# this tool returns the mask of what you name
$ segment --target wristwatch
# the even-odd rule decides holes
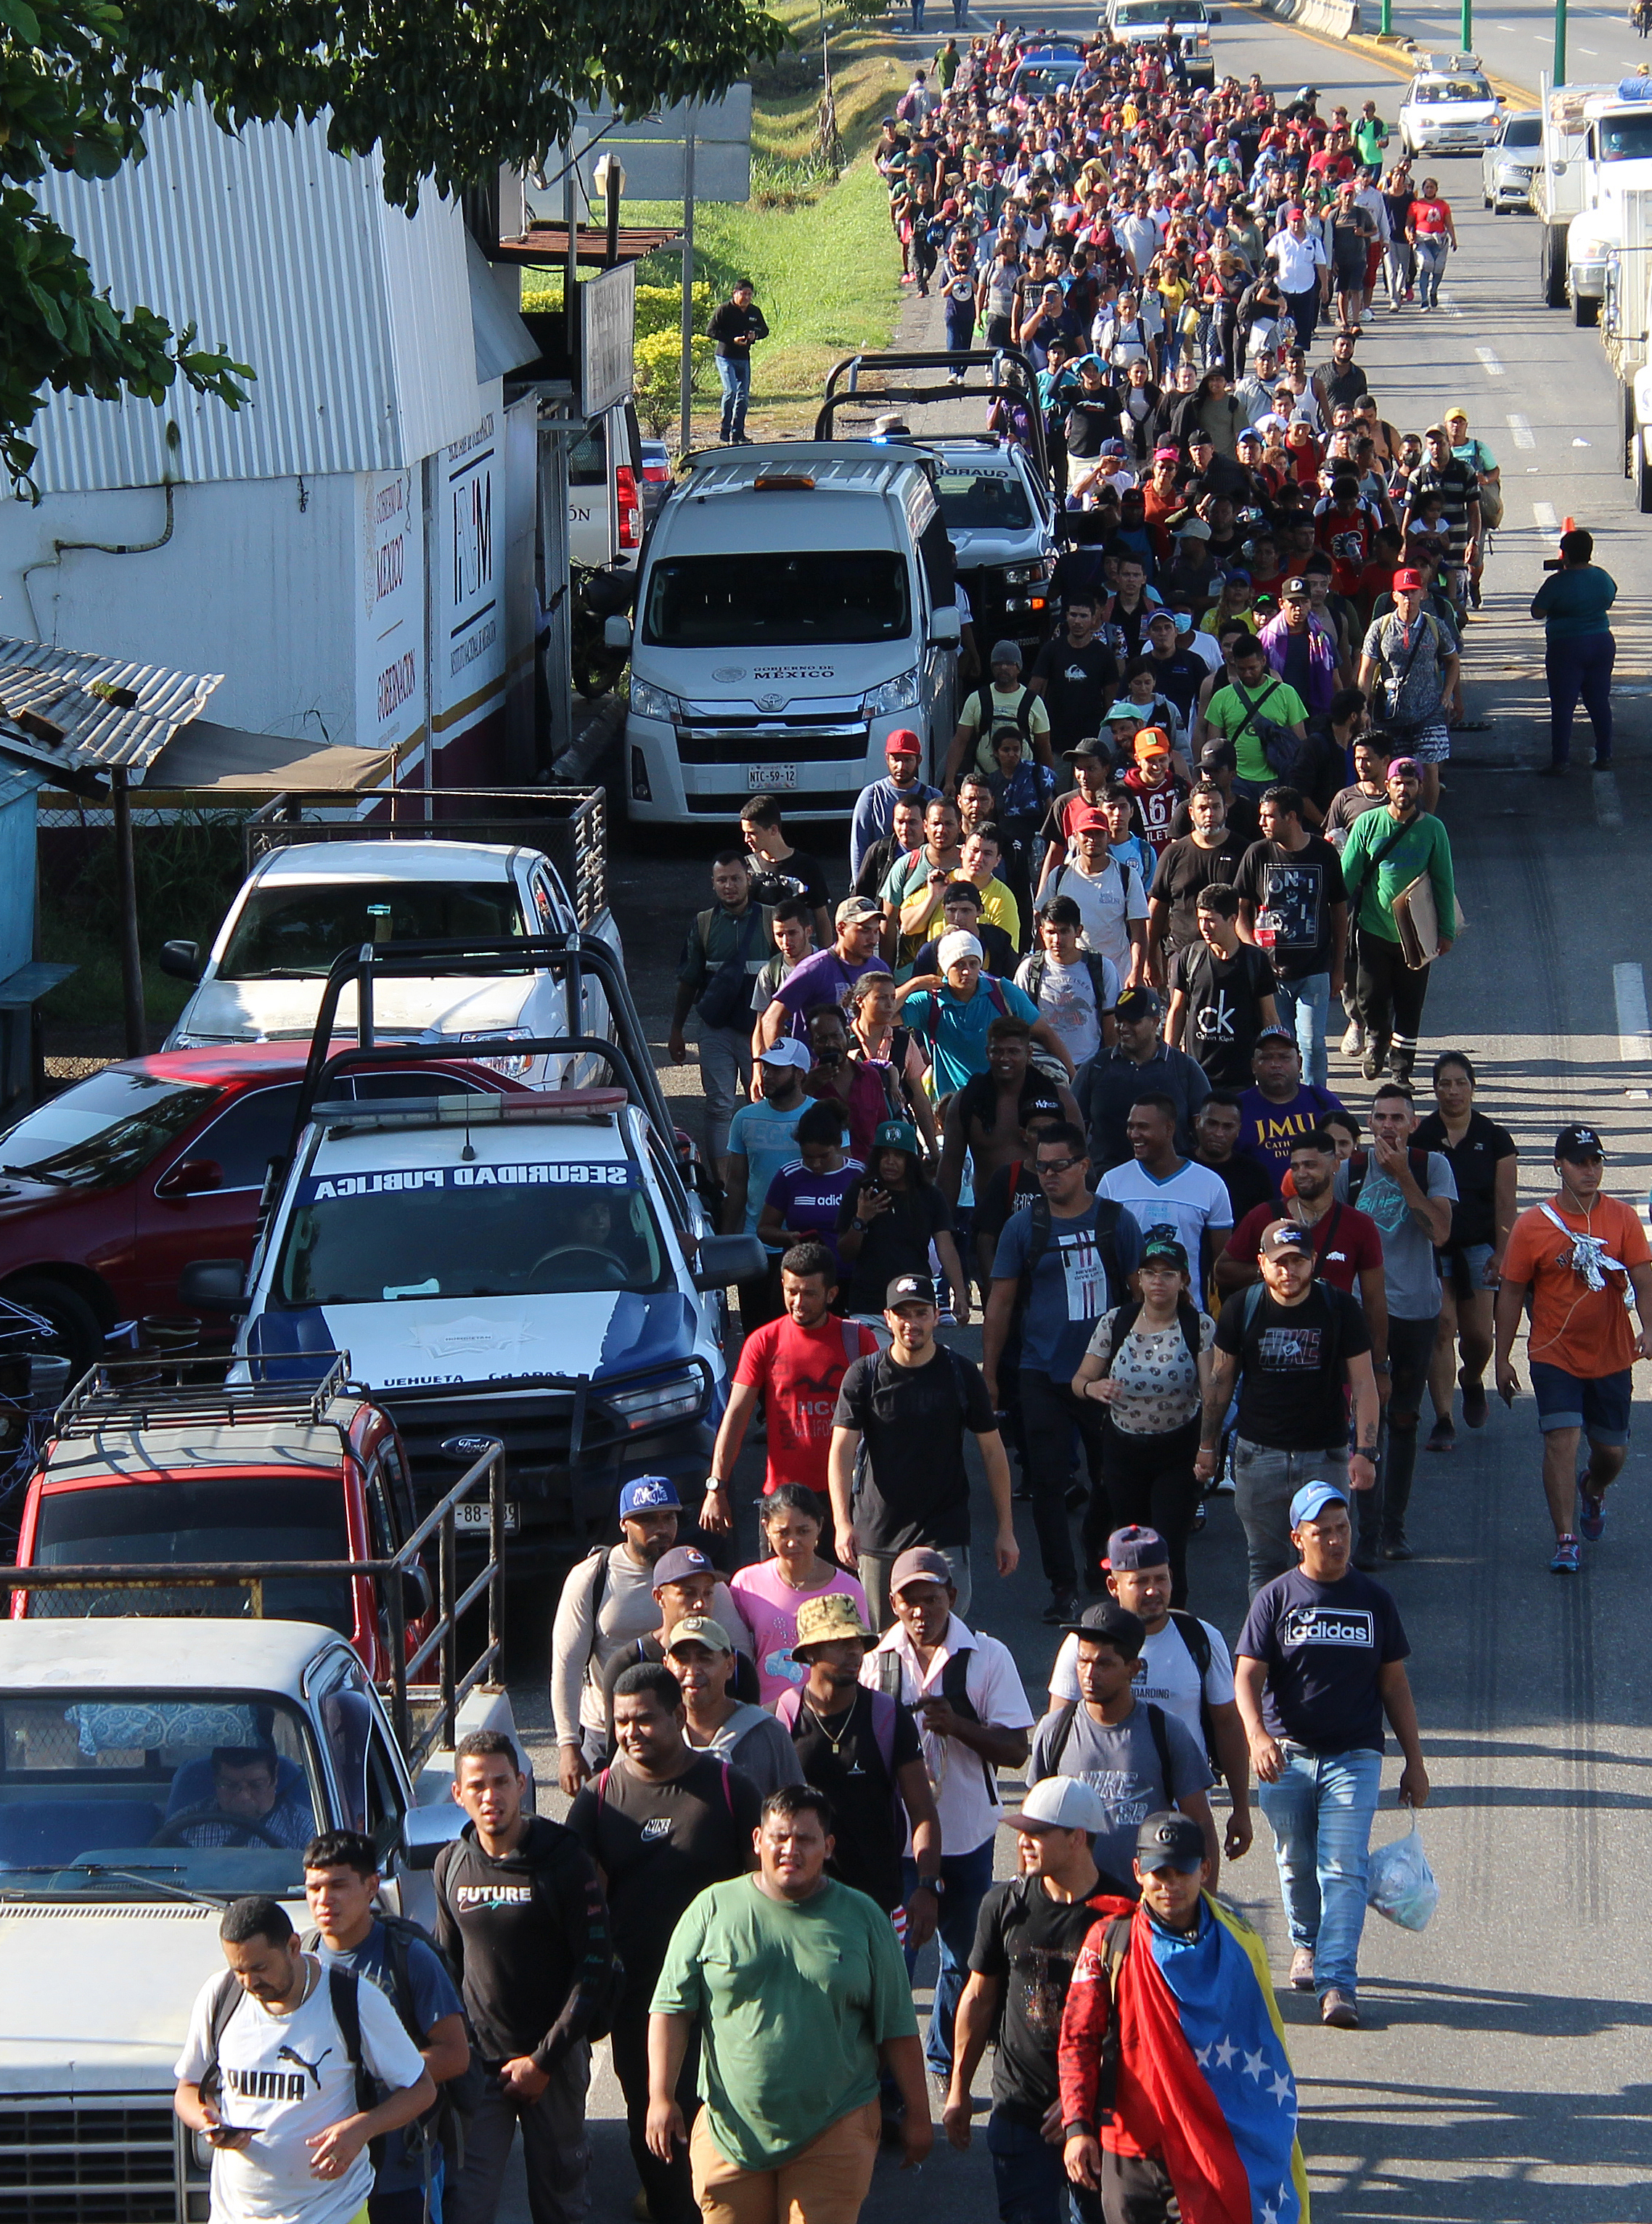
[[[867,1223],[861,1219],[857,1217],[852,1220],[850,1226],[851,1230],[854,1232],[865,1233],[867,1229]]]
[[[945,1895],[945,1880],[938,1874],[932,1877],[919,1877],[916,1889],[927,1890],[938,1899]]]

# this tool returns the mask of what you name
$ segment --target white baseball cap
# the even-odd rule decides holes
[[[791,1066],[806,1072],[810,1070],[812,1061],[807,1046],[797,1037],[786,1036],[760,1052],[760,1062],[773,1066]]]
[[[1032,1835],[1040,1827],[1081,1829],[1094,1834],[1107,1828],[1107,1812],[1097,1791],[1081,1779],[1058,1775],[1040,1780],[1031,1789],[1017,1811],[1003,1815],[1002,1824]]]

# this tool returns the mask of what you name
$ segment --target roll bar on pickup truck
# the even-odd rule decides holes
[[[1050,464],[1036,371],[1029,357],[1018,349],[1002,348],[954,353],[942,351],[864,351],[840,360],[829,373],[813,434],[817,441],[834,439],[835,418],[842,409],[950,404],[977,395],[988,401],[1001,399],[1019,402],[1027,413],[1030,429],[1029,445],[1044,481],[1050,481]],[[891,374],[927,370],[948,375],[943,382],[930,386],[891,382]],[[985,386],[961,389],[949,382],[954,373],[984,368],[990,375]],[[879,382],[873,386],[861,385],[868,374]]]
[[[382,1586],[394,1640],[388,1647],[392,1664],[386,1698],[399,1747],[413,1779],[430,1754],[454,1744],[457,1712],[468,1696],[489,1678],[502,1653],[504,1591],[501,1541],[503,1532],[504,1447],[498,1438],[489,1438],[483,1450],[390,1559],[170,1563],[0,1567],[0,1587],[16,1591],[173,1590],[185,1586],[241,1589],[248,1594],[249,1618],[264,1619],[264,1583],[282,1577],[368,1578]],[[486,1490],[489,1518],[485,1563],[462,1590],[457,1578],[457,1509]],[[433,1542],[438,1578],[434,1626],[410,1659],[399,1637],[408,1623],[408,1595],[429,1596],[422,1551]],[[488,1641],[463,1671],[458,1665],[459,1621],[486,1595]],[[158,1393],[143,1408],[157,1420],[174,1418]],[[321,1395],[325,1384],[292,1393],[306,1404]],[[413,1706],[432,1712],[415,1736]],[[434,1680],[415,1681],[427,1664],[434,1664]]]

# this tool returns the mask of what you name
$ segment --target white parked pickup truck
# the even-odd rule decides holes
[[[523,821],[516,841],[446,839],[442,823],[350,826],[315,823],[258,830],[263,847],[204,959],[194,943],[167,942],[161,953],[161,968],[197,984],[164,1046],[171,1050],[312,1037],[330,966],[345,951],[363,945],[518,938],[583,931],[621,954],[621,938],[602,888],[600,791],[591,806],[596,831],[571,844],[568,875],[559,870],[533,821]],[[495,1064],[516,1078],[555,1082],[562,1073],[508,1050],[511,1039],[569,1032],[604,1038],[611,1032],[607,1002],[595,978],[584,979],[579,1015],[566,1013],[564,984],[549,972],[404,978],[384,984],[374,1009],[375,1034],[382,1044],[498,1046]],[[338,1008],[338,1035],[353,1038],[357,1018],[353,990]]]
[[[331,1826],[367,1830],[381,1851],[388,1905],[428,1924],[434,1909],[430,1866],[464,1818],[448,1797],[451,1760],[434,1752],[416,1785],[357,1653],[337,1631],[296,1621],[212,1621],[210,1645],[197,1618],[0,1621],[0,2183],[9,2214],[42,2224],[205,2224],[208,2158],[173,2118],[173,2066],[199,1987],[224,1966],[218,1933],[224,1905],[246,1892],[271,1892],[304,1924],[301,1852],[312,1831]],[[476,1694],[454,1727],[511,1726],[503,1696]]]

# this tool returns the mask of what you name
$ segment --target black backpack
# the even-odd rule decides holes
[[[1108,1006],[1107,1001],[1106,960],[1100,953],[1081,949],[1078,954],[1089,976],[1094,996],[1098,1026]],[[1031,956],[1026,962],[1025,992],[1037,1004],[1048,966],[1047,952],[1039,951]]]
[[[1046,1197],[1041,1191],[1032,1201],[1027,1260],[1021,1272],[1016,1303],[1018,1314],[1024,1311],[1030,1297],[1033,1278],[1053,1239],[1053,1216]],[[1108,1292],[1126,1287],[1118,1254],[1116,1233],[1123,1207],[1114,1200],[1096,1197],[1095,1237]]]
[[[1201,1728],[1207,1762],[1220,1781],[1222,1772],[1216,1745],[1214,1718],[1204,1684],[1214,1656],[1208,1631],[1201,1620],[1188,1611],[1172,1608],[1169,1611],[1170,1623],[1176,1629],[1195,1664],[1200,1680],[1199,1701]]]
[[[1164,1711],[1152,1702],[1142,1702],[1159,1765],[1166,1798],[1173,1801],[1171,1760]],[[1049,1774],[1060,1773],[1060,1763],[1070,1737],[1079,1706],[1079,1702],[1062,1702],[1055,1711],[1059,1722],[1044,1761]]]
[[[1019,729],[1024,743],[1031,744],[1032,711],[1037,700],[1029,687],[1024,687],[1014,711],[1007,716],[997,711],[993,704],[991,680],[975,690],[975,699],[979,706],[980,722],[977,730],[978,742],[989,740],[993,728],[1014,722]]]
[[[356,2107],[358,2113],[371,2111],[386,2097],[386,2089],[365,2066],[362,2045],[359,1996],[360,1980],[355,1974],[333,1965],[324,1968],[332,2014],[344,2044],[346,2059],[354,2075]],[[202,2099],[217,2106],[222,2088],[221,2047],[224,2033],[243,1998],[243,1989],[233,1970],[226,1970],[218,1981],[211,1996],[208,2020],[207,2060],[197,2085]],[[381,2138],[369,2144],[375,2168],[381,2163],[384,2142]]]
[[[967,1691],[970,1648],[950,1653],[943,1665],[940,1695],[962,1720],[979,1723],[980,1717]],[[901,1661],[898,1653],[879,1650],[871,1655],[878,1681],[873,1688],[881,1690],[900,1705],[902,1699],[903,1679]],[[990,1802],[996,1806],[1001,1804],[994,1766],[978,1755]]]

